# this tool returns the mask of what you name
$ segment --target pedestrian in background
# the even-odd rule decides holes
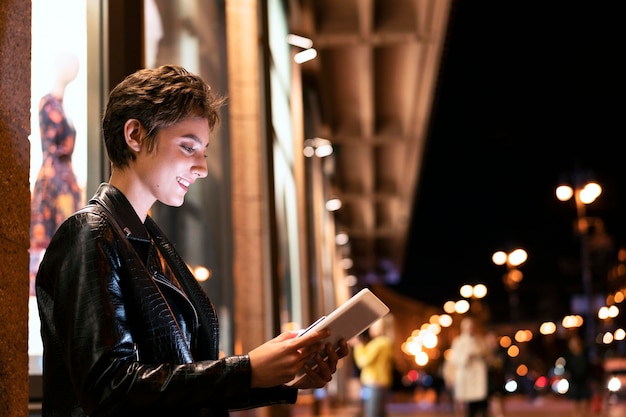
[[[362,394],[364,409],[364,417],[387,417],[386,407],[393,382],[394,358],[394,349],[392,331],[392,315],[387,315],[370,326],[367,333],[369,340],[365,343],[356,338],[353,347],[353,354],[355,362],[360,371],[360,379],[362,386]]]
[[[485,337],[488,349],[488,390],[489,404],[493,411],[494,417],[504,417],[505,413],[505,398],[506,392],[505,388],[507,367],[508,363],[508,356],[505,350],[500,347],[498,337],[494,331],[488,331]]]
[[[568,377],[569,387],[566,396],[574,402],[574,412],[573,417],[584,417],[589,414],[592,395],[592,385],[593,367],[590,359],[588,350],[580,336],[575,334],[568,339],[567,351],[564,356],[565,362],[565,372]]]
[[[454,400],[464,405],[467,417],[488,417],[488,365],[489,349],[483,335],[478,332],[477,324],[474,318],[468,316],[462,319],[460,326],[460,333],[451,343],[451,360],[455,370],[454,383]]]

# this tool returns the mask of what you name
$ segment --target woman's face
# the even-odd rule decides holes
[[[201,118],[188,118],[172,126],[160,129],[156,137],[154,149],[149,154],[145,145],[141,146],[141,151],[135,155],[137,156],[135,167],[146,201],[158,201],[171,206],[180,206],[184,202],[184,198],[189,188],[196,180],[207,176],[206,151],[209,144],[209,131],[208,120]]]
[[[380,319],[376,321],[369,327],[369,334],[372,338],[377,337],[383,334],[383,323],[382,319]]]
[[[474,328],[475,328],[473,320],[469,319],[470,318],[466,318],[462,320],[461,325],[461,332],[465,334],[473,335],[474,333]]]

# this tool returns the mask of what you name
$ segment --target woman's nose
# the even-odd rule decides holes
[[[207,162],[206,157],[202,156],[197,164],[196,163],[192,169],[192,173],[196,176],[200,178],[205,178],[208,174]]]

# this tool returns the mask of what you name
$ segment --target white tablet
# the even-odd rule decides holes
[[[300,332],[299,337],[310,331],[314,331],[326,328],[331,329],[330,337],[325,341],[329,341],[338,348],[338,343],[341,338],[347,341],[363,332],[372,324],[380,318],[386,315],[390,310],[381,300],[372,293],[369,289],[365,288],[360,291],[328,315],[320,317],[316,322]],[[302,369],[291,382],[285,385],[293,385],[306,374]]]

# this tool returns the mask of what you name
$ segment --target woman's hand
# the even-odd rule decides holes
[[[316,366],[311,367],[307,364],[303,365],[307,375],[292,386],[299,389],[320,388],[326,385],[332,379],[332,375],[336,372],[338,360],[348,355],[349,351],[348,343],[342,338],[339,343],[339,347],[336,351],[331,344],[327,343],[324,348],[326,357],[325,360],[319,351],[315,353],[314,358]]]
[[[322,341],[330,336],[330,330],[323,330],[316,332],[310,332],[298,338],[298,332],[286,332],[252,350],[249,354],[252,371],[252,387],[268,387],[280,385],[291,381],[297,372],[304,367],[308,375],[293,387],[306,388],[321,387],[329,381],[336,370],[337,361],[348,354],[347,343],[343,339],[336,353],[329,344],[325,348],[328,359],[324,361],[320,353],[322,349]],[[313,358],[317,365],[315,370],[306,369],[305,363]]]
[[[283,384],[290,381],[299,369],[303,367],[306,361],[322,348],[321,341],[331,335],[328,330],[312,332],[297,338],[298,332],[289,332],[283,333],[249,352],[252,371],[252,387],[269,387]]]

